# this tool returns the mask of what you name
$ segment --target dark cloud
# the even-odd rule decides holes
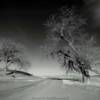
[[[89,15],[92,19],[92,21],[93,27],[97,28],[95,27],[100,27],[100,0],[84,0],[86,4],[86,6],[85,4],[86,10],[84,7],[85,13],[86,11],[88,16]]]

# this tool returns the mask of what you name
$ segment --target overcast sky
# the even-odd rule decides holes
[[[40,73],[44,74],[44,72],[48,73],[62,73],[62,70],[59,68],[58,67],[57,63],[50,63],[53,61],[48,61],[40,60],[39,55],[38,57],[39,52],[39,48],[43,41],[45,37],[45,28],[43,25],[50,15],[58,11],[58,9],[62,7],[62,6],[69,5],[67,6],[75,5],[79,9],[87,14],[85,15],[89,17],[90,17],[91,21],[90,21],[92,25],[91,26],[93,30],[99,33],[100,29],[99,24],[100,26],[100,13],[99,0],[35,0],[32,2],[28,1],[30,0],[25,1],[21,1],[19,2],[16,0],[11,1],[7,0],[8,1],[3,1],[3,3],[0,3],[0,37],[7,37],[15,39],[22,42],[23,43],[27,46],[31,55],[32,60],[33,64],[32,66],[35,67],[32,69],[36,72],[34,73]],[[37,71],[38,70],[40,71]]]

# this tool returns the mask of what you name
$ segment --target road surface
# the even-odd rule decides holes
[[[93,87],[89,86],[91,87],[84,86],[64,85],[61,80],[56,80],[44,79],[40,79],[42,80],[33,81],[21,80],[9,81],[11,80],[7,81],[0,81],[0,100],[100,100],[100,88],[98,87]]]

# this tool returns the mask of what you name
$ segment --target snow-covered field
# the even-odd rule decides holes
[[[38,77],[33,75],[32,77],[16,74],[16,76],[15,78],[10,76],[1,75],[0,78],[0,100],[100,100],[100,78],[98,77],[92,77],[96,75],[92,73],[91,72],[91,76],[92,76],[89,81],[87,79],[85,83],[84,83],[77,81],[76,80],[78,79],[81,79],[81,76],[78,74],[77,73],[73,74],[72,73],[68,75],[56,76],[50,76]],[[77,79],[73,81],[74,80],[69,80],[72,78],[73,79],[73,78]]]
[[[99,81],[97,82],[99,85],[91,85],[91,83],[88,83],[88,85],[82,83],[76,82],[77,83],[73,82],[71,84],[71,81],[60,80],[56,80],[55,78],[55,80],[44,78],[43,79],[39,78],[35,79],[33,77],[33,81],[31,78],[31,81],[27,79],[21,80],[17,79],[7,80],[9,79],[5,80],[0,80],[0,100],[100,100],[100,86]],[[89,82],[91,82],[94,80],[92,79],[93,80]],[[94,84],[93,82],[92,84]]]

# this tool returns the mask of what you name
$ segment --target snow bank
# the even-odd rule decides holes
[[[86,82],[84,82],[84,83],[80,81],[81,82],[77,81],[67,80],[62,80],[64,85],[77,85],[90,86],[95,86],[100,87],[100,78],[94,78],[96,77],[89,79],[91,80],[86,80]]]

